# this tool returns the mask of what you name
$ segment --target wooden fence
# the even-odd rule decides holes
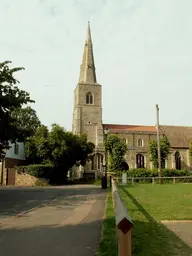
[[[133,224],[129,215],[126,207],[120,196],[117,185],[115,179],[113,179],[112,182],[112,190],[114,206],[115,211],[117,239],[118,243],[118,256],[131,256],[132,254],[132,241],[131,243],[132,237],[132,230]]]
[[[192,176],[177,176],[175,177],[162,177],[161,176],[162,182],[167,180],[170,183],[176,184],[179,180],[179,183],[192,183]],[[134,183],[138,183],[142,181],[147,182],[145,181],[149,181],[153,184],[158,183],[160,178],[160,177],[127,177],[127,182],[133,183],[131,184],[134,185]],[[122,178],[116,178],[116,179],[119,184],[122,180]]]

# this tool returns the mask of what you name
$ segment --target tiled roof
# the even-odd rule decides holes
[[[110,124],[103,124],[103,127],[105,127],[114,132],[117,131],[133,131],[150,132],[156,132],[156,130],[155,126],[151,126],[135,125],[126,125]]]
[[[168,138],[170,142],[172,147],[180,148],[184,148],[188,147],[190,142],[192,139],[192,127],[186,126],[172,126],[160,125],[160,133],[166,135]],[[115,132],[119,133],[127,131],[140,132],[156,132],[156,127],[154,126],[134,125],[127,125],[109,124],[103,124],[103,128],[104,127],[108,128],[111,132]]]
[[[180,148],[184,147],[188,147],[190,142],[192,139],[192,127],[184,126],[162,126],[164,125],[160,126],[160,132],[166,135],[168,138],[170,142],[172,147],[176,147]]]

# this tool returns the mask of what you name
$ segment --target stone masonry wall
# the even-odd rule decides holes
[[[37,178],[29,175],[30,174],[23,173],[19,174],[16,170],[16,176],[15,185],[18,186],[34,186],[36,181],[37,181]]]

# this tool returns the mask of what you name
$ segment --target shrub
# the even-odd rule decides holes
[[[52,165],[48,164],[37,164],[39,165],[35,165],[21,166],[17,167],[17,170],[20,172],[24,172],[30,175],[35,177],[40,178],[50,179],[50,177],[51,177],[54,170],[54,167]]]
[[[134,182],[137,183],[151,183],[152,181],[151,177],[158,177],[158,170],[156,169],[151,170],[149,169],[132,169],[127,172],[128,179],[134,177]],[[187,176],[191,176],[191,172],[186,170],[165,169],[164,169],[162,169],[162,176],[165,177],[176,177]],[[190,183],[192,182],[192,178],[180,178],[182,179],[176,178],[175,181],[176,183],[183,182],[181,183],[186,182]],[[162,179],[162,183],[173,183],[173,179],[167,178],[169,179]],[[159,183],[158,179],[155,179],[155,183]],[[131,182],[131,179],[129,179],[129,182]],[[145,179],[148,177],[149,177],[149,179]]]
[[[42,179],[37,179],[35,183],[35,186],[41,186],[41,187],[45,186],[49,186],[49,181],[45,179],[41,178]]]
[[[139,177],[137,178],[144,177],[158,177],[158,170],[156,169],[150,170],[152,169],[146,169],[143,168],[139,169],[131,169],[127,172],[127,176],[130,177]],[[172,177],[187,176],[191,176],[191,175],[190,171],[184,170],[166,169],[162,169],[162,176],[165,177]]]
[[[37,164],[39,165],[34,165],[22,166],[16,167],[19,173],[24,172],[30,175],[35,177],[40,178],[47,180],[49,180],[49,183],[55,185],[61,185],[65,183],[67,178],[66,173],[61,167],[54,166],[50,164]]]

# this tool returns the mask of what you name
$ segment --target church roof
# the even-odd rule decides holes
[[[103,128],[104,127],[108,129],[113,132],[130,131],[137,132],[135,131],[142,132],[156,132],[156,130],[155,126],[151,126],[135,125],[127,125],[111,124],[103,124]]]
[[[189,144],[192,139],[192,127],[186,126],[171,126],[161,125],[160,128],[160,132],[168,137],[169,140],[171,144],[171,147],[180,148],[188,148],[189,146]]]
[[[186,126],[176,126],[160,125],[160,134],[167,136],[170,142],[172,148],[188,148],[189,146],[190,141],[192,141],[192,127]],[[135,133],[139,132],[156,133],[156,127],[154,126],[134,125],[128,125],[108,124],[103,124],[103,127],[108,129],[112,132],[117,133],[131,132]]]

